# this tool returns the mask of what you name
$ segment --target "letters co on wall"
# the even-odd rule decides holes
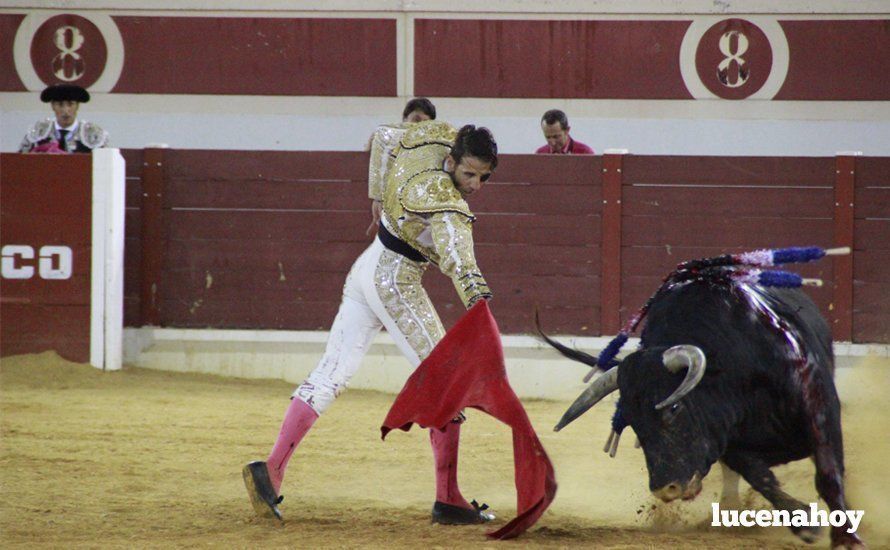
[[[678,16],[641,20],[447,19],[409,13],[406,24],[398,25],[395,17],[344,18],[123,16],[92,13],[55,13],[0,13],[0,91],[38,90],[50,83],[75,83],[95,91],[118,93],[357,96],[427,95],[437,97],[636,99],[890,100],[890,32],[885,19],[783,18],[779,16]],[[193,36],[202,36],[200,51],[195,51]],[[400,85],[399,72],[414,70]],[[410,37],[414,45],[397,48]]]

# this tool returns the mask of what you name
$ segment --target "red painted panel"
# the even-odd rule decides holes
[[[459,97],[691,99],[679,72],[679,48],[690,21],[612,21],[419,19],[415,21],[414,64],[415,93],[419,95]]]
[[[360,241],[332,243],[307,242],[280,238],[256,240],[236,239],[228,235],[220,235],[221,239],[210,242],[202,241],[176,240],[168,242],[166,252],[170,260],[170,269],[200,269],[203,276],[204,270],[229,269],[242,269],[258,272],[274,272],[276,279],[282,274],[287,278],[306,272],[326,272],[345,277],[346,271],[371,241],[370,237]]]
[[[600,309],[595,305],[587,305],[599,295],[599,281],[597,277],[585,277],[565,278],[559,281],[561,286],[550,292],[540,286],[551,284],[555,279],[544,279],[536,283],[534,278],[514,274],[502,278],[495,276],[488,277],[494,296],[491,304],[492,310],[502,332],[512,334],[534,334],[534,311],[536,307],[540,310],[542,322],[549,333],[594,335],[599,333]],[[437,274],[425,277],[424,284],[446,327],[453,325],[466,310],[457,298],[451,281]],[[573,304],[571,299],[559,296],[552,296],[551,292],[557,292],[563,288],[571,288],[572,296],[585,296],[583,304]]]
[[[113,91],[119,93],[226,94],[348,96],[396,96],[396,19],[361,19],[202,17],[146,17],[114,16],[122,36],[126,55],[122,74]]]
[[[854,221],[854,250],[874,250],[881,249],[883,250],[890,249],[890,218],[884,218],[882,219],[858,219]]]
[[[842,247],[852,247],[854,239],[854,209],[856,156],[837,156],[836,161],[836,178],[834,191],[833,246]],[[853,341],[853,255],[842,255],[833,258],[836,277],[834,282],[833,307],[830,317],[833,339],[843,341]]]
[[[880,282],[857,282],[854,286],[854,302],[856,306],[854,309],[854,334],[855,330],[856,320],[860,314],[873,313],[882,314],[890,316],[890,284],[885,281]],[[890,340],[885,340],[884,343],[890,343]]]
[[[251,271],[243,269],[213,270],[197,270],[167,273],[172,284],[164,297],[174,301],[185,301],[199,307],[198,302],[208,303],[216,301],[227,301],[233,309],[244,309],[247,301],[268,301],[281,300],[287,302],[320,301],[339,301],[347,271],[339,275],[318,271],[292,272],[282,280],[277,270]],[[571,305],[575,307],[591,307],[596,305],[597,297],[593,291],[599,286],[598,277],[571,277],[562,275],[530,276],[520,273],[495,273],[487,276],[491,288],[509,303],[524,304],[530,308],[536,305]],[[447,301],[457,298],[452,284],[440,274],[430,272],[425,279],[429,281],[440,279],[445,281],[444,287]],[[250,300],[244,300],[245,295],[250,295]]]
[[[853,266],[854,275],[853,288],[853,342],[878,342],[890,345],[890,272],[887,268],[890,263],[890,249],[855,250]]]
[[[276,279],[282,274],[287,278],[307,272],[320,272],[335,276],[345,276],[347,270],[370,242],[370,238],[364,241],[335,243],[308,243],[277,239],[256,241],[250,240],[224,239],[198,246],[195,241],[170,241],[166,253],[174,260],[170,269],[190,269],[209,270],[244,269],[258,274],[265,271],[272,272]],[[528,275],[551,275],[586,276],[599,274],[599,252],[596,247],[483,244],[476,245],[476,256],[484,273],[524,273]]]
[[[223,303],[235,311],[247,311],[253,308],[255,303],[271,303],[277,301],[290,304],[294,307],[302,307],[303,302],[339,302],[346,273],[336,277],[330,273],[308,272],[292,273],[284,281],[280,279],[277,272],[258,272],[226,270],[196,271],[167,274],[167,291],[164,296],[166,300],[190,304],[190,316],[194,316],[198,309],[216,304]],[[266,323],[256,328],[273,328]]]
[[[124,268],[124,327],[141,326],[140,312],[141,258],[142,251],[141,242],[141,231],[142,223],[141,208],[143,197],[142,181],[144,149],[120,149],[125,162],[126,192]]]
[[[689,260],[716,256],[727,253],[736,253],[750,250],[742,247],[716,247],[646,246],[644,247],[626,247],[622,249],[622,277],[640,276],[663,277],[675,269],[678,263]],[[833,279],[833,262],[828,258],[821,261],[808,264],[798,264],[784,268],[808,277],[822,278],[826,285],[831,283]]]
[[[472,197],[469,202],[473,213],[482,218],[490,214],[544,214],[583,215],[591,213],[600,203],[600,187],[591,185],[559,184],[544,186],[537,183],[510,183],[492,182],[486,184],[482,192]]]
[[[813,100],[890,100],[890,27],[885,19],[868,20],[820,20],[782,21],[781,25],[788,40],[790,55],[788,73],[785,83],[774,99]]]
[[[340,302],[318,301],[286,302],[277,299],[268,301],[252,301],[242,309],[232,308],[230,303],[220,302],[203,303],[199,306],[183,301],[166,301],[161,304],[166,316],[176,320],[167,326],[203,328],[209,327],[290,329],[295,330],[329,330]],[[548,332],[587,335],[597,335],[599,330],[596,320],[599,316],[599,308],[563,307],[542,307],[541,314]],[[492,303],[492,310],[502,332],[506,334],[532,333],[534,329],[533,308],[523,305],[518,306],[495,299]],[[453,304],[449,306],[431,292],[431,297],[446,328],[452,326],[465,311],[463,306]]]
[[[13,54],[13,48],[16,32],[25,16],[22,14],[0,14],[0,91],[7,92],[26,91],[25,87],[18,75],[15,66]]]
[[[22,206],[21,210],[17,209],[3,207],[4,217],[6,217],[4,227],[9,227],[3,233],[3,242],[20,244],[25,239],[45,245],[50,244],[90,244],[89,236],[82,234],[83,216],[90,216],[89,212],[75,215],[57,214],[39,214],[26,212],[33,206]],[[77,199],[72,195],[72,204],[76,210]]]
[[[278,181],[246,180],[237,179],[221,180],[192,180],[170,179],[165,204],[177,207],[239,209],[247,208],[270,209],[297,209],[331,211],[336,210],[367,211],[370,220],[370,201],[367,196],[367,183],[342,180],[326,181],[293,180],[284,182]]]
[[[827,246],[832,242],[833,226],[831,219],[783,218],[731,218],[724,216],[643,216],[625,217],[622,222],[623,242],[629,246],[652,246],[733,247],[742,247],[746,249],[773,248],[807,245],[820,245]]]
[[[124,295],[124,327],[136,327],[140,326],[139,320],[140,312],[140,302],[139,301],[138,294],[134,296]]]
[[[602,169],[603,193],[602,235],[600,242],[602,258],[602,284],[600,289],[601,325],[603,331],[611,333],[619,331],[619,319],[618,312],[620,308],[621,278],[620,270],[621,262],[622,233],[621,229],[622,207],[623,155],[609,155],[604,156]]]
[[[856,219],[874,218],[890,218],[890,178],[889,176],[886,187],[860,187],[855,190],[855,213],[854,215]]]
[[[890,187],[890,157],[856,157],[856,174],[855,183],[857,187]]]
[[[286,182],[303,180],[334,181],[367,181],[368,167],[368,152],[274,151],[174,150],[166,151],[167,172],[170,177],[179,180],[238,180],[277,181]]]
[[[125,203],[128,208],[133,207],[140,207],[142,196],[143,149],[121,149],[120,151],[125,163],[126,193],[126,201]]]
[[[881,312],[875,313],[864,313],[856,315],[854,319],[854,342],[861,343],[890,343],[890,314]]]
[[[793,212],[795,216],[806,217],[831,218],[834,211],[834,194],[831,188],[808,188],[804,189],[739,187],[704,188],[700,186],[692,187],[683,187],[664,185],[642,186],[624,186],[623,193],[623,204],[626,213],[634,215],[707,215],[781,217]]]
[[[89,306],[90,302],[91,283],[88,271],[80,270],[68,279],[61,281],[43,281],[39,286],[39,296],[34,296],[35,288],[38,288],[33,279],[23,280],[3,279],[2,288],[3,300],[18,303],[26,302],[47,305]],[[91,247],[72,246],[75,258],[89,258]],[[35,260],[20,261],[18,265],[31,265],[35,267],[34,279],[39,279],[36,257]]]
[[[3,321],[0,330],[0,340],[2,340],[2,356],[55,350],[63,357],[71,361],[82,362],[89,362],[90,308],[81,306],[55,305],[16,304],[4,303],[2,307],[3,311]]]
[[[883,283],[887,284],[887,296],[890,297],[890,249],[871,249],[869,250],[858,250],[855,252],[854,271],[854,277],[855,283],[862,283],[866,282]]]
[[[237,211],[169,210],[171,240],[213,240],[229,238],[284,239],[305,242],[332,243],[366,241],[365,233],[370,217],[365,211],[322,212]],[[592,246],[599,242],[600,230],[597,216],[580,216],[564,217],[557,215],[527,216],[489,216],[478,219],[474,227],[474,238],[477,243],[560,245]]]
[[[599,275],[601,268],[601,257],[599,247],[595,246],[512,244],[505,245],[498,243],[476,243],[476,258],[486,277],[496,273],[523,273],[530,276],[539,275],[591,276]]]
[[[32,155],[2,154],[0,162],[0,245],[27,245],[34,250],[35,260],[20,259],[15,262],[19,266],[35,266],[33,277],[26,279],[4,279],[0,313],[2,319],[2,355],[56,349],[63,357],[80,362],[89,360],[89,315],[91,259],[90,255],[92,158],[88,155]],[[69,246],[72,250],[71,276],[67,279],[43,279],[40,274],[38,256],[41,247],[48,245]],[[50,266],[58,269],[57,259]]]
[[[516,155],[499,155],[499,163],[496,171],[492,178],[492,182],[509,182],[540,186],[551,185],[563,185],[590,186],[598,193],[597,188],[601,186],[601,177],[602,157],[591,155],[538,155],[534,154]]]
[[[329,330],[339,305],[339,301],[284,301],[277,298],[270,300],[245,300],[235,307],[229,301],[213,301],[197,303],[181,300],[162,300],[160,305],[163,326],[189,328],[210,328],[255,329],[259,328],[305,330]]]
[[[233,211],[169,210],[167,216],[169,221],[168,240],[214,240],[230,238],[247,239],[284,239],[305,242],[331,243],[364,241],[370,215],[364,212],[325,212]]]
[[[796,187],[820,187],[833,189],[835,174],[835,157],[824,158],[804,157],[724,157],[702,156],[647,156],[625,155],[624,166],[624,184],[677,184],[710,187],[743,186]]]
[[[547,306],[540,304],[539,309],[539,314],[543,328],[547,334],[572,334],[582,336],[599,336],[601,332],[599,321],[601,314],[600,307]],[[534,310],[527,307],[516,307],[509,303],[500,303],[494,300],[491,307],[502,333],[507,334],[517,334],[536,335]]]
[[[599,243],[601,231],[599,216],[563,216],[558,215],[492,215],[478,218],[474,225],[474,240],[478,243],[557,245],[571,245],[592,246]]]

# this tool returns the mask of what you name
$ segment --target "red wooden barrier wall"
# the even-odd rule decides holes
[[[4,255],[4,273],[0,303],[2,356],[56,349],[62,357],[84,363],[90,360],[92,216],[92,157],[88,155],[32,155],[2,154],[0,158],[2,185],[0,189],[0,246],[17,245],[33,248],[32,259]],[[63,279],[47,279],[41,274],[39,252],[43,246],[70,247],[72,259],[70,277]],[[26,278],[8,278],[8,270],[31,267],[32,275]],[[48,265],[51,269],[62,269],[60,258],[53,258]]]
[[[825,287],[808,290],[832,324],[837,340],[890,343],[890,271],[886,267],[890,254],[890,158],[816,158],[674,157],[619,155],[576,157],[503,155],[495,178],[471,204],[476,214],[477,258],[496,295],[492,307],[504,333],[532,332],[534,307],[539,308],[548,331],[584,335],[614,334],[620,322],[639,307],[678,262],[691,258],[760,248],[804,245],[855,246],[854,256],[795,267],[802,275],[823,278]],[[141,190],[128,193],[126,324],[197,327],[326,330],[334,316],[347,269],[371,239],[363,233],[370,219],[366,189],[367,155],[363,153],[151,150],[128,152],[128,184]],[[464,312],[449,281],[432,268],[426,277],[428,289],[447,326]],[[846,187],[855,195],[855,211],[836,200]],[[852,179],[841,167],[851,165]],[[854,232],[845,238],[846,225]]]
[[[828,158],[671,157],[629,155],[624,162],[622,237],[622,321],[634,312],[659,285],[662,278],[679,262],[687,259],[755,249],[807,245],[832,246],[834,159]],[[829,312],[833,279],[831,261],[824,260],[810,265],[795,266],[790,268],[806,276],[822,278],[826,283],[822,288],[807,290],[825,314]]]
[[[854,237],[855,254],[853,265],[853,280],[852,291],[853,309],[852,316],[853,336],[856,341],[890,343],[890,158],[857,158],[855,166]]]
[[[141,272],[143,231],[141,226],[143,221],[142,208],[142,202],[143,192],[142,188],[143,160],[144,154],[143,150],[122,150],[121,153],[124,158],[126,166],[125,233],[124,278],[124,326],[140,326],[144,324],[141,317],[140,308],[140,292],[142,277]]]

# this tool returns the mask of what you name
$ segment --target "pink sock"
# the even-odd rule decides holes
[[[460,425],[459,423],[448,423],[444,431],[430,428],[430,439],[435,461],[436,473],[436,500],[444,503],[467,508],[472,507],[465,499],[458,488],[457,471]]]
[[[288,462],[293,452],[319,416],[312,408],[299,398],[293,397],[284,418],[278,438],[267,460],[267,465],[271,481],[277,494],[280,494],[280,488]]]

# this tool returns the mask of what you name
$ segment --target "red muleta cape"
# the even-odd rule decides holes
[[[525,411],[507,380],[499,331],[486,301],[481,300],[451,329],[409,378],[394,402],[381,428],[383,439],[393,428],[408,431],[414,422],[423,427],[443,428],[465,407],[476,408],[496,418],[512,428],[518,516],[503,527],[487,535],[492,538],[507,539],[518,536],[535,523],[554,499],[557,486],[553,467],[531,424]]]

